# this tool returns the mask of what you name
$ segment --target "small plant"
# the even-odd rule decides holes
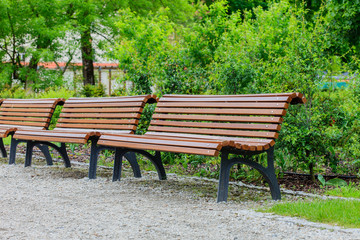
[[[86,97],[104,97],[106,95],[105,92],[105,87],[101,84],[97,86],[88,84],[89,85],[85,85],[81,91],[81,95],[85,96]]]
[[[327,186],[331,186],[340,187],[347,186],[347,182],[343,180],[338,178],[334,178],[327,181],[325,179],[320,173],[318,176],[319,183],[320,182],[323,187]]]
[[[69,147],[71,150],[73,155],[74,153],[75,155],[75,149],[78,145],[79,144],[69,143]]]

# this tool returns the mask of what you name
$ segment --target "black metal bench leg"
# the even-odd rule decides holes
[[[221,163],[219,183],[218,190],[218,202],[227,201],[229,182],[230,170],[232,166],[237,163],[245,164],[254,168],[259,171],[268,183],[270,188],[271,194],[273,200],[281,200],[281,194],[274,168],[274,149],[273,147],[267,150],[267,166],[266,168],[256,162],[246,158],[238,158],[228,159],[228,152],[222,152],[222,156]]]
[[[71,165],[66,149],[66,145],[65,143],[61,143],[61,145],[58,150],[64,161],[65,166],[66,168],[70,168],[71,166]]]
[[[115,156],[113,172],[113,181],[120,181],[121,177],[122,163],[122,159],[124,155],[124,151],[123,150],[119,148],[115,148]]]
[[[33,148],[35,145],[33,141],[26,141],[26,150],[25,163],[25,167],[31,166],[32,158]]]
[[[229,153],[224,151],[223,150],[221,157],[221,161],[220,172],[218,189],[217,198],[217,202],[225,202],[227,201],[228,193],[229,182],[230,170],[233,164],[233,163],[230,162],[228,158]]]
[[[157,151],[156,150],[155,155],[151,160],[154,165],[156,169],[158,174],[159,180],[166,180],[167,178],[166,174],[161,158],[161,152]]]
[[[277,178],[275,173],[274,164],[274,147],[272,147],[268,150],[267,151],[267,163],[268,165],[266,169],[267,181],[269,185],[273,201],[274,200],[281,200],[281,194],[280,189]]]
[[[16,151],[17,147],[20,142],[24,142],[25,141],[19,140],[12,138],[11,141],[9,156],[9,164],[15,164],[16,155]]]
[[[91,143],[91,151],[90,158],[89,169],[89,173],[88,175],[89,179],[96,179],[97,162],[98,156],[100,150],[97,145],[96,142],[98,141],[93,140]]]
[[[167,179],[165,170],[163,164],[161,160],[161,153],[158,151],[155,152],[155,155],[152,155],[146,151],[142,150],[134,149],[128,149],[125,151],[129,152],[138,153],[144,156],[151,161],[154,165],[156,169],[158,174],[159,180],[165,180]],[[139,170],[140,172],[140,169]]]
[[[132,168],[133,172],[135,178],[141,178],[141,173],[139,165],[137,161],[136,156],[134,152],[129,152],[125,154],[125,157],[129,162]]]
[[[52,164],[53,166],[53,161],[51,156],[50,154],[49,147],[46,145],[45,145],[40,144],[36,145],[41,151],[44,155],[46,159],[47,165],[51,166]]]
[[[7,157],[7,153],[3,142],[3,138],[0,138],[0,149],[2,156],[2,157],[6,158]]]

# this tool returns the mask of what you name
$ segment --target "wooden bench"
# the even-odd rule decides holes
[[[52,116],[57,105],[61,105],[64,103],[64,99],[58,98],[54,98],[52,99],[7,99],[3,100],[1,105],[0,112],[0,140],[1,149],[3,157],[7,157],[6,151],[3,145],[3,138],[13,135],[15,131],[24,129],[33,130],[48,129]],[[12,138],[10,150],[10,156],[9,163],[14,163],[10,160],[14,157],[14,150],[19,142],[16,141]],[[36,145],[45,155],[48,159],[49,156],[47,147],[40,145]]]
[[[120,180],[122,159],[123,155],[130,151],[142,154],[153,162],[158,171],[159,179],[166,179],[164,168],[161,161],[161,152],[169,152],[204,155],[216,157],[221,153],[220,177],[218,191],[218,202],[227,200],[230,169],[234,164],[246,164],[258,170],[269,184],[273,199],[282,199],[274,168],[274,147],[275,141],[278,137],[281,126],[289,104],[305,103],[306,101],[300,93],[287,93],[285,94],[271,94],[199,96],[183,95],[166,95],[161,98],[158,103],[147,133],[142,136],[133,136],[126,134],[102,134],[98,142],[98,146],[110,146],[116,148],[113,181]],[[267,167],[263,166],[250,158],[251,156],[267,152]],[[229,154],[234,154],[238,156],[230,159]],[[149,154],[149,150],[155,151],[155,155]]]
[[[70,162],[66,151],[66,147],[65,143],[84,144],[91,142],[94,147],[101,133],[113,133],[133,134],[137,128],[141,114],[146,103],[155,103],[157,100],[155,95],[145,95],[143,96],[113,97],[103,98],[71,98],[66,100],[55,129],[50,131],[38,130],[19,130],[14,134],[13,138],[27,142],[27,147],[25,161],[25,166],[30,166],[32,158],[32,149],[37,144],[47,145],[58,151],[64,160],[66,167],[70,167]],[[96,163],[90,166],[89,174],[92,179],[96,171]],[[133,168],[136,172],[138,168],[136,160],[133,160],[134,164]],[[60,147],[51,142],[57,142],[61,143]],[[133,157],[128,153],[127,158]],[[140,174],[139,170],[136,175]]]

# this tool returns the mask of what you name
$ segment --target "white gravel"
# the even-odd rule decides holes
[[[294,218],[284,217],[256,212],[251,209],[251,204],[230,202],[225,204],[217,204],[213,198],[209,200],[192,196],[190,192],[174,191],[135,183],[138,179],[126,177],[123,181],[114,183],[105,178],[99,178],[95,180],[67,178],[52,174],[55,170],[50,167],[31,167],[25,168],[21,165],[8,165],[0,162],[0,239],[360,239],[360,229],[344,229],[323,224],[314,223]]]

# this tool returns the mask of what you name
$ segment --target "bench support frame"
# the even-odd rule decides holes
[[[113,177],[113,181],[120,181],[121,177],[122,160],[125,155],[130,152],[134,153],[138,153],[142,155],[151,161],[154,165],[156,169],[158,174],[159,180],[165,180],[167,179],[166,174],[161,158],[161,153],[157,150],[154,155],[151,154],[144,150],[136,149],[115,148],[115,153],[114,168]]]
[[[96,174],[98,157],[101,151],[104,150],[111,150],[116,152],[116,148],[115,147],[103,146],[97,145],[97,140],[92,140],[91,143],[90,165],[89,168],[89,176],[88,174],[89,179],[96,179]],[[141,173],[140,168],[136,159],[135,153],[131,152],[127,152],[124,156],[129,162],[132,168],[133,172],[135,178],[141,178]],[[116,153],[115,156],[116,158]]]
[[[157,151],[154,156],[146,151],[137,149],[129,149],[106,146],[97,145],[95,141],[92,141],[91,148],[91,153],[89,173],[89,179],[95,179],[96,175],[97,161],[99,153],[104,149],[115,150],[115,156],[113,172],[113,181],[119,181],[121,178],[121,172],[123,157],[125,157],[129,162],[132,168],[134,175],[134,177],[139,178],[141,177],[141,173],[139,165],[136,158],[135,153],[141,154],[152,162],[157,170],[158,176],[160,180],[166,180],[166,174],[161,158],[161,153]]]
[[[254,168],[260,172],[268,183],[269,185],[273,201],[274,200],[281,200],[281,195],[279,185],[276,176],[274,166],[274,147],[272,147],[266,151],[267,155],[267,167],[265,167],[245,156],[247,155],[254,156],[263,152],[250,152],[246,153],[242,152],[226,150],[222,150],[221,155],[221,161],[219,182],[218,189],[217,202],[226,202],[228,195],[229,179],[231,167],[235,164],[244,164]],[[229,159],[229,153],[239,154],[244,156],[243,158],[237,157]]]
[[[2,156],[2,157],[6,158],[7,157],[7,153],[3,142],[3,138],[0,138],[0,149]]]
[[[39,148],[43,153],[45,156],[47,163],[47,165],[53,165],[51,156],[48,147],[52,147],[54,149],[59,152],[59,153],[63,159],[65,164],[65,167],[71,167],[71,164],[68,156],[66,151],[66,147],[65,143],[61,143],[60,147],[50,142],[40,141],[24,140],[20,140],[12,138],[10,153],[9,164],[15,164],[16,150],[17,145],[21,142],[26,142],[26,150],[25,163],[25,167],[30,166],[31,166],[33,149],[35,146]]]
[[[27,143],[28,142],[27,140],[23,140],[15,139],[12,137],[11,141],[9,157],[9,164],[15,164],[16,156],[16,149],[19,143],[23,142]],[[44,155],[46,159],[47,165],[51,166],[53,163],[52,158],[50,154],[49,149],[47,145],[43,143],[36,143],[34,146],[38,147]]]

